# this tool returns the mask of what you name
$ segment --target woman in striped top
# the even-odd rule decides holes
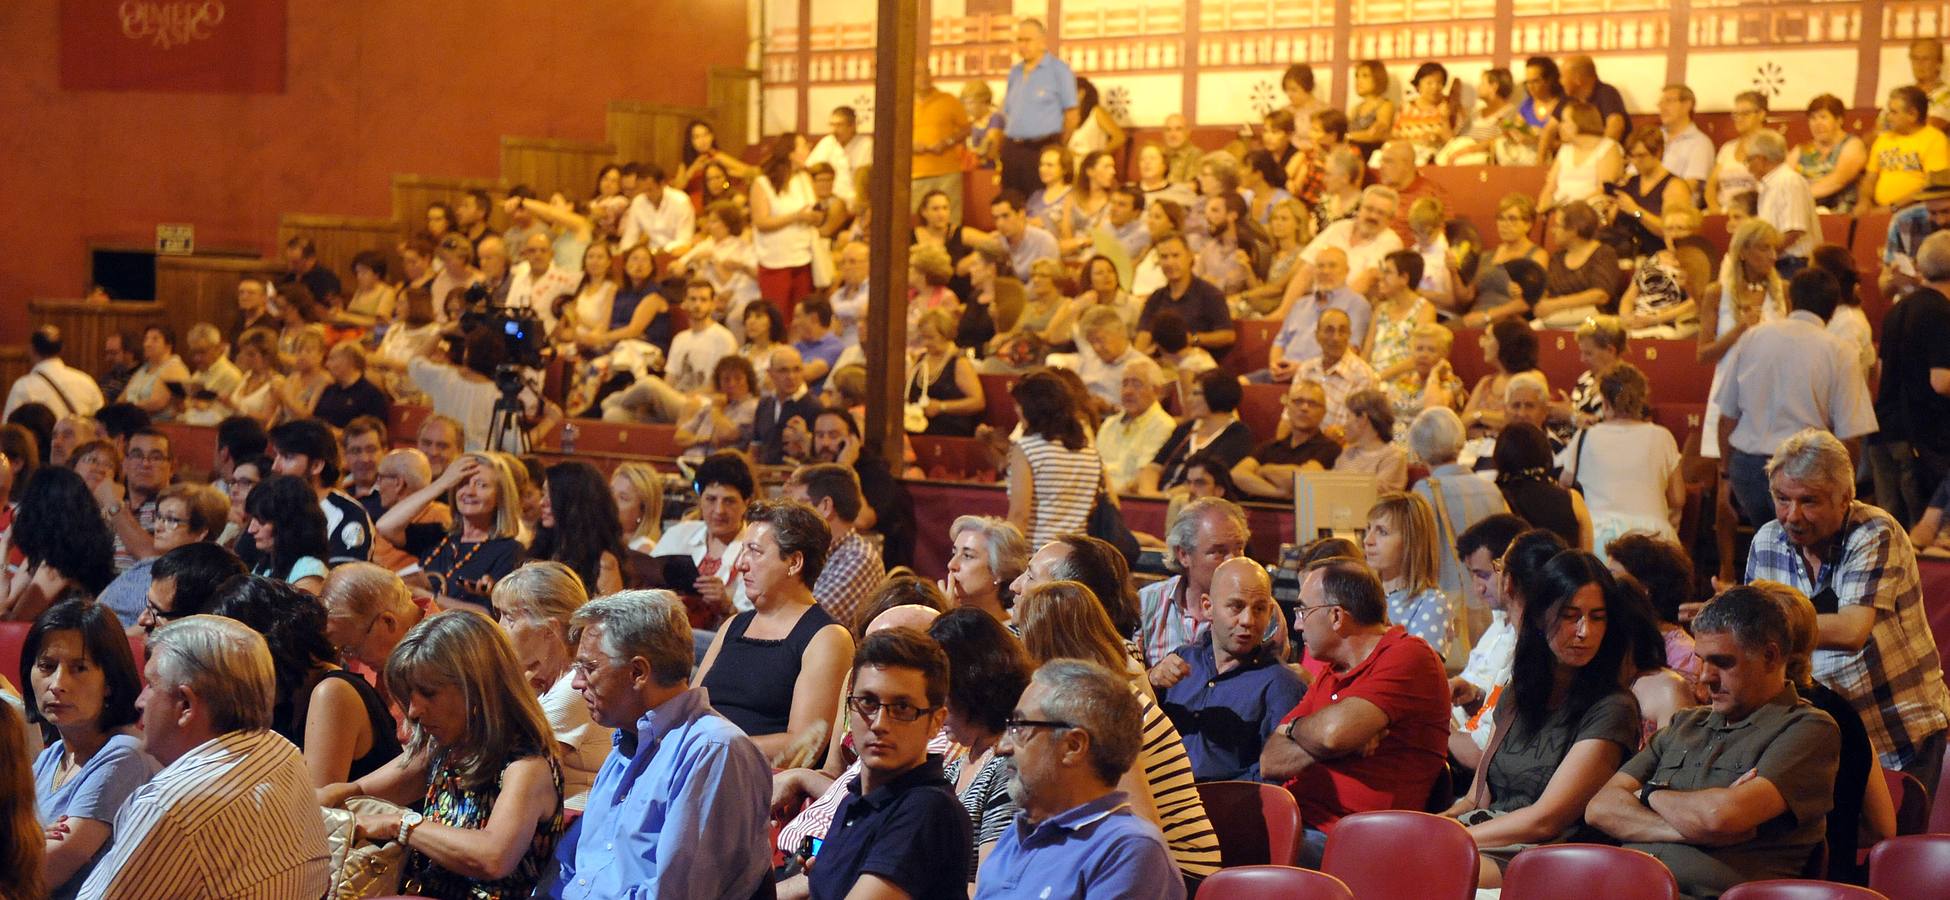
[[[1087,439],[1075,397],[1055,374],[1040,371],[1023,378],[1012,390],[1024,431],[1009,452],[1009,521],[1029,535],[1032,548],[1039,547],[1059,534],[1084,531],[1094,502],[1105,481],[1103,461]]]
[[[956,743],[944,770],[974,824],[976,854],[971,857],[970,881],[1013,819],[1019,806],[1007,789],[1014,767],[1009,759],[994,752],[1005,726],[1034,670],[1020,641],[992,616],[980,609],[962,608],[943,614],[929,626],[929,633],[948,655],[950,674],[946,730]]]
[[[1143,665],[1133,657],[1098,599],[1082,583],[1058,580],[1030,588],[1018,599],[1016,621],[1021,625],[1024,644],[1036,666],[1058,658],[1081,658],[1127,674],[1142,711],[1143,745],[1137,761],[1117,786],[1128,794],[1134,810],[1159,825],[1182,875],[1200,880],[1217,871],[1220,865],[1219,844],[1195,785],[1192,768],[1181,736],[1152,697]]]

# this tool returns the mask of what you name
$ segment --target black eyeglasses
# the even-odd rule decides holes
[[[900,722],[912,722],[924,715],[931,713],[940,707],[918,707],[903,703],[884,704],[877,698],[849,695],[846,700],[850,708],[864,720],[871,722],[876,715],[884,711],[890,719]]]
[[[167,622],[186,617],[187,613],[180,613],[162,610],[151,602],[147,602],[145,608],[147,613],[160,623]]]
[[[1004,722],[1004,732],[1012,741],[1019,742],[1024,739],[1024,733],[1029,730],[1039,728],[1064,729],[1071,729],[1077,727],[1071,723],[1055,720],[1044,720],[1021,718],[1012,716]]]

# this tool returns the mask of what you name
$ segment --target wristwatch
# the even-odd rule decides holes
[[[397,841],[403,846],[408,845],[408,838],[412,830],[424,821],[424,817],[421,813],[411,810],[404,810],[401,815]]]
[[[1288,740],[1292,741],[1295,740],[1294,735],[1294,731],[1300,719],[1296,718],[1287,723],[1284,729],[1284,733]]]
[[[1642,805],[1650,808],[1649,802],[1651,795],[1659,791],[1672,788],[1669,783],[1655,782],[1647,782],[1642,787],[1639,793],[1639,799]]]

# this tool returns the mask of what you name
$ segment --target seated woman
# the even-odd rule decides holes
[[[1602,564],[1588,553],[1566,551],[1548,562],[1539,579],[1541,590],[1525,604],[1518,633],[1508,697],[1500,705],[1497,726],[1468,795],[1445,813],[1465,823],[1482,856],[1478,886],[1500,888],[1504,866],[1523,848],[1566,840],[1581,823],[1584,807],[1639,744],[1637,706],[1631,694],[1619,686],[1618,674],[1629,649],[1630,635],[1609,620],[1618,588]]]
[[[413,735],[400,759],[357,781],[319,788],[319,804],[338,807],[353,796],[371,796],[409,807],[403,815],[369,814],[357,817],[357,838],[379,842],[398,841],[408,850],[400,889],[419,896],[457,900],[511,900],[529,897],[549,864],[563,829],[562,778],[549,726],[506,637],[487,616],[470,610],[448,610],[425,619],[406,634],[387,660],[385,682],[408,706]]]
[[[1432,508],[1419,494],[1392,491],[1381,495],[1369,510],[1362,546],[1364,558],[1385,589],[1389,621],[1424,641],[1458,668],[1468,653],[1467,627],[1458,628],[1457,606],[1439,585],[1443,548]]]
[[[1537,214],[1535,200],[1527,194],[1513,192],[1506,195],[1498,202],[1496,220],[1498,243],[1492,253],[1490,261],[1499,267],[1516,259],[1527,259],[1541,266],[1548,263],[1548,252],[1529,238],[1535,229]]]
[[[355,254],[350,265],[354,282],[352,294],[341,311],[334,314],[333,320],[336,324],[364,329],[381,323],[392,322],[400,288],[387,281],[388,265],[384,253],[368,249]]]
[[[675,434],[676,443],[684,448],[682,456],[696,460],[713,451],[744,447],[750,444],[758,403],[756,371],[750,361],[739,355],[729,354],[719,359],[713,370],[711,382],[717,391],[706,395],[689,417],[678,423]]]
[[[1408,424],[1425,409],[1444,408],[1459,411],[1468,395],[1448,358],[1455,334],[1450,329],[1438,323],[1431,322],[1416,326],[1410,338],[1410,368],[1384,386],[1390,396],[1396,424],[1390,440],[1399,441],[1406,437]]]
[[[1059,658],[1081,658],[1129,675],[1142,712],[1143,750],[1117,786],[1128,794],[1134,811],[1158,825],[1182,874],[1201,879],[1218,870],[1220,859],[1217,840],[1195,785],[1182,737],[1152,696],[1143,665],[1134,658],[1099,599],[1085,586],[1075,581],[1053,581],[1026,589],[1018,606],[1024,646],[1035,666]]]
[[[324,332],[317,327],[306,327],[296,333],[293,339],[294,350],[289,354],[292,365],[291,371],[277,382],[273,392],[279,412],[273,418],[290,421],[311,417],[321,396],[333,383],[333,378],[323,365],[327,349]]]
[[[115,612],[118,618],[127,623],[134,623],[141,614],[147,602],[152,566],[161,555],[184,545],[205,541],[214,541],[223,529],[230,509],[229,502],[215,486],[188,482],[168,486],[160,492],[153,534],[156,557],[139,561],[121,574],[100,593],[97,600]]]
[[[1521,319],[1505,318],[1494,321],[1478,340],[1484,359],[1491,366],[1491,373],[1482,377],[1473,388],[1462,413],[1465,424],[1472,428],[1472,437],[1494,433],[1503,427],[1505,420],[1505,398],[1509,380],[1520,373],[1535,372],[1541,377],[1542,373],[1537,370],[1539,346],[1536,333]]]
[[[987,405],[982,385],[973,363],[959,351],[954,342],[956,331],[954,319],[946,309],[934,309],[922,315],[918,324],[919,351],[913,356],[905,394],[908,410],[917,411],[925,420],[925,428],[909,430],[930,435],[969,437],[974,435],[978,417]]]
[[[947,575],[938,585],[954,608],[979,608],[1007,626],[1012,622],[1010,609],[1014,598],[1012,585],[1023,571],[1035,550],[1015,525],[1003,519],[986,516],[964,515],[955,519],[949,531],[952,550],[946,567]]]
[[[1355,472],[1375,475],[1377,490],[1385,492],[1405,490],[1407,486],[1408,457],[1405,450],[1392,442],[1395,426],[1393,409],[1385,393],[1375,389],[1367,389],[1350,394],[1346,399],[1347,421],[1344,427],[1345,444],[1333,467],[1335,472]]]
[[[1532,308],[1532,318],[1548,328],[1573,328],[1585,319],[1612,307],[1620,292],[1618,286],[1621,276],[1618,256],[1612,248],[1597,239],[1599,217],[1588,203],[1573,201],[1555,211],[1552,221],[1553,241],[1557,248],[1551,255],[1547,269],[1545,296]]]
[[[1034,670],[1022,643],[999,622],[980,610],[964,608],[938,617],[927,631],[948,656],[950,671],[946,732],[956,745],[943,769],[975,826],[975,863],[968,876],[972,884],[977,870],[1011,822],[1019,806],[1008,790],[1015,769],[1009,758],[994,752],[1018,699]]]
[[[1142,495],[1157,496],[1184,486],[1189,459],[1200,453],[1209,453],[1229,468],[1251,453],[1255,444],[1250,430],[1235,414],[1244,392],[1236,376],[1223,370],[1213,369],[1197,376],[1185,407],[1187,418],[1170,435],[1156,457],[1138,473],[1136,492]]]
[[[1824,93],[1811,100],[1806,110],[1810,140],[1796,147],[1791,160],[1794,169],[1808,181],[1811,193],[1819,210],[1837,213],[1851,213],[1859,200],[1860,177],[1869,159],[1868,147],[1861,138],[1848,132],[1845,120],[1848,108],[1837,96]]]
[[[556,744],[555,752],[561,764],[565,807],[576,810],[583,809],[596,774],[611,749],[613,730],[593,722],[583,695],[574,685],[573,659],[576,648],[568,641],[569,619],[589,598],[578,575],[564,564],[552,561],[530,561],[495,584],[491,597],[498,623],[507,634],[528,686],[537,696]]]
[[[441,608],[487,609],[492,584],[516,568],[526,553],[516,536],[519,530],[520,497],[509,463],[497,454],[468,453],[451,463],[432,484],[399,500],[375,525],[375,530],[388,541],[420,559],[426,582],[417,588],[421,594],[429,594]],[[424,508],[441,499],[453,492],[454,526],[416,522]]]
[[[742,341],[737,353],[751,363],[761,384],[768,382],[769,362],[775,348],[787,340],[783,314],[771,303],[754,303],[727,315],[726,321]]]
[[[1615,576],[1620,590],[1610,609],[1610,627],[1623,631],[1629,637],[1626,661],[1622,669],[1622,682],[1635,696],[1640,715],[1640,746],[1646,744],[1657,731],[1664,728],[1678,711],[1701,704],[1700,690],[1684,674],[1667,666],[1667,649],[1644,586],[1630,575]]]
[[[1688,207],[1670,210],[1663,216],[1664,247],[1641,257],[1619,303],[1619,315],[1632,338],[1684,339],[1694,336],[1699,328],[1699,299],[1712,277],[1713,246],[1698,235],[1702,219],[1698,210]]]
[[[751,504],[746,514],[747,534],[735,567],[753,605],[720,630],[700,663],[696,682],[710,690],[714,707],[745,731],[770,759],[786,758],[799,748],[825,746],[854,647],[846,628],[834,622],[816,603],[810,589],[824,565],[831,538],[823,520],[802,504],[760,502]]]
[[[1512,422],[1498,434],[1493,455],[1497,474],[1496,480],[1511,511],[1535,527],[1548,529],[1558,534],[1572,548],[1588,551],[1592,544],[1592,525],[1581,492],[1559,485],[1552,476],[1553,458],[1548,438],[1540,428],[1527,422]]]
[[[1630,576],[1644,587],[1660,634],[1667,666],[1695,682],[1699,678],[1701,663],[1694,651],[1695,641],[1678,620],[1681,605],[1695,600],[1693,584],[1694,567],[1684,548],[1674,539],[1637,532],[1622,535],[1604,545],[1604,558],[1615,576]]]
[[[540,522],[528,554],[534,559],[559,561],[569,566],[587,586],[592,584],[600,597],[623,589],[622,565],[625,553],[621,522],[613,499],[600,471],[587,462],[571,460],[549,465],[541,503]]]
[[[1028,197],[1023,211],[1032,224],[1048,231],[1054,236],[1058,231],[1058,223],[1065,207],[1065,202],[1071,193],[1075,174],[1075,158],[1067,147],[1059,145],[1048,145],[1039,153],[1037,174],[1041,187]]]
[[[1622,322],[1617,316],[1601,315],[1587,319],[1578,325],[1575,332],[1579,359],[1585,368],[1572,387],[1566,406],[1553,408],[1553,419],[1567,420],[1576,428],[1587,428],[1601,419],[1603,401],[1598,385],[1600,378],[1621,361],[1627,348],[1628,337]]]
[[[245,504],[248,520],[247,530],[256,552],[256,561],[251,573],[286,582],[304,592],[315,596],[322,587],[327,568],[325,560],[328,555],[325,520],[315,492],[304,480],[288,475],[270,475],[252,490]]]
[[[664,476],[648,463],[626,462],[617,466],[609,482],[609,488],[627,543],[625,548],[636,553],[648,554],[661,536],[664,505]]]
[[[339,652],[326,637],[326,613],[317,599],[275,579],[256,576],[226,580],[208,612],[240,621],[264,637],[274,664],[277,688],[271,727],[302,750],[308,773],[315,788],[364,778],[400,754],[394,717],[372,684],[338,665]]]
[[[34,791],[21,801],[33,805],[39,825],[48,832],[39,873],[50,898],[73,898],[113,839],[116,817],[126,798],[155,774],[159,765],[142,751],[135,700],[143,685],[120,620],[106,606],[75,599],[50,607],[35,620],[22,645],[19,675],[29,723],[57,735],[33,763]]]

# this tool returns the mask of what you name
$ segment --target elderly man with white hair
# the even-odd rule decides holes
[[[1341,250],[1347,262],[1347,285],[1358,293],[1367,294],[1374,289],[1382,260],[1390,253],[1404,248],[1402,237],[1390,225],[1396,220],[1398,210],[1405,208],[1399,193],[1391,187],[1376,184],[1363,189],[1355,216],[1327,225],[1301,252],[1302,267],[1289,284],[1288,295],[1314,289],[1314,268],[1321,253],[1330,248]]]
[[[1818,612],[1819,640],[1813,660],[1815,678],[1848,700],[1861,715],[1883,766],[1936,783],[1944,758],[1946,730],[1950,730],[1950,700],[1924,606],[1914,551],[1902,526],[1881,509],[1854,499],[1855,470],[1845,444],[1830,432],[1808,428],[1784,440],[1765,467],[1776,518],[1760,526],[1751,546],[1744,580],[1769,580],[1789,585],[1812,599]]]
[[[411,594],[398,574],[382,566],[368,562],[352,562],[333,568],[326,578],[318,600],[326,609],[326,637],[347,660],[360,663],[375,672],[382,672],[393,649],[407,633],[427,615],[413,600]]]
[[[1140,641],[1153,685],[1163,690],[1189,671],[1171,651],[1193,641],[1205,626],[1198,611],[1217,567],[1227,559],[1242,555],[1251,537],[1245,512],[1234,503],[1218,498],[1200,498],[1186,505],[1167,533],[1167,567],[1177,574],[1139,590]]]
[[[131,794],[115,818],[115,843],[78,892],[81,898],[239,897],[308,899],[322,896],[330,886],[329,855],[323,821],[300,750],[270,728],[275,689],[274,663],[263,637],[234,620],[200,614],[166,624],[150,635],[143,690],[139,697],[143,751],[165,765],[152,780]]]
[[[1509,510],[1502,493],[1495,483],[1463,467],[1458,461],[1466,440],[1466,432],[1459,415],[1444,406],[1421,411],[1408,428],[1408,444],[1413,455],[1429,467],[1429,475],[1413,485],[1412,490],[1428,502],[1435,513],[1441,567],[1438,584],[1452,598],[1466,598],[1472,621],[1487,625],[1490,613],[1482,598],[1475,597],[1467,573],[1455,552],[1457,536],[1484,518]]]
[[[1747,137],[1745,163],[1759,182],[1757,217],[1772,224],[1780,234],[1780,256],[1777,267],[1785,277],[1807,266],[1814,248],[1822,237],[1816,201],[1807,179],[1786,162],[1787,143],[1779,132],[1763,129]]]
[[[1122,494],[1134,490],[1139,472],[1156,457],[1176,426],[1176,422],[1160,405],[1158,386],[1164,377],[1161,368],[1151,358],[1140,355],[1122,367],[1118,383],[1118,411],[1103,421],[1097,432],[1097,447],[1113,488]]]

